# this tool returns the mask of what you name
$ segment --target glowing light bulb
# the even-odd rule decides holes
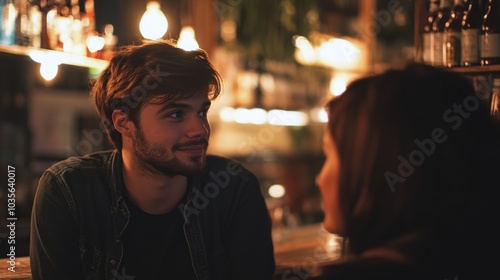
[[[59,64],[47,61],[46,62],[42,62],[40,66],[40,73],[43,78],[48,81],[54,79],[58,72],[58,65]]]
[[[63,62],[63,58],[60,53],[52,52],[48,52],[36,50],[31,50],[29,55],[34,61],[40,63],[40,73],[43,78],[48,81],[54,79],[58,72],[58,66]]]
[[[299,61],[306,64],[311,64],[315,62],[316,58],[315,50],[314,49],[312,45],[308,39],[302,36],[295,36],[294,39],[294,43],[296,47],[295,58]]]
[[[180,33],[180,34],[178,42],[178,47],[187,51],[191,51],[195,50],[199,48],[199,46],[195,38],[195,34],[193,28],[189,26],[185,27],[183,27]]]
[[[336,79],[332,79],[330,83],[330,91],[334,96],[338,96],[342,94],[346,89],[346,83],[345,79],[341,78],[334,78]]]
[[[103,37],[97,36],[89,36],[86,41],[87,46],[88,50],[92,53],[94,53],[100,50],[102,50],[105,44],[105,40]]]
[[[152,40],[157,40],[164,36],[168,28],[168,23],[167,19],[163,13],[160,9],[160,4],[156,1],[150,1],[147,5],[146,11],[141,19],[139,29],[140,27],[140,31],[144,38]]]
[[[268,190],[269,195],[274,198],[280,198],[284,196],[285,194],[285,190],[284,186],[283,186],[279,184],[274,184],[276,185],[272,185]]]

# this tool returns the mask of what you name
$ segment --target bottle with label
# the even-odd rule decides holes
[[[445,67],[456,67],[461,65],[461,35],[462,19],[464,15],[465,11],[465,5],[463,0],[455,0],[453,9],[450,20],[446,23],[444,33],[443,44],[443,54],[445,62]]]
[[[439,9],[439,0],[430,0],[430,6],[429,8],[427,20],[424,26],[423,31],[423,62],[430,65],[432,64],[431,57],[431,49],[432,51],[433,47],[431,44],[431,37],[432,25],[434,21],[437,17]]]
[[[16,27],[15,44],[23,46],[29,46],[31,41],[30,18],[29,20],[30,13],[29,13],[31,5],[28,0],[16,0],[16,8],[18,12],[16,20]]]
[[[2,28],[0,31],[1,35],[1,39],[0,44],[5,45],[15,45],[16,25],[16,21],[18,12],[15,5],[14,0],[7,0],[3,2],[2,14],[1,18],[2,22],[1,24]]]
[[[29,14],[30,14],[29,18],[30,34],[31,37],[29,46],[37,48],[41,48],[41,41],[42,19],[42,14],[40,10],[38,5],[31,5],[29,9]]]
[[[85,8],[84,13],[82,17],[83,27],[84,37],[93,36],[96,30],[95,21],[95,10],[94,1],[92,0],[86,0],[85,3]]]
[[[3,11],[5,4],[5,0],[0,0],[0,45],[2,41],[3,29]]]
[[[431,40],[431,45],[434,47],[431,51],[431,60],[433,63],[432,65],[437,67],[444,66],[443,47],[443,40],[445,25],[451,17],[451,6],[452,8],[451,0],[441,0],[437,18],[433,23],[432,27]]]
[[[485,65],[500,64],[500,17],[499,0],[489,0],[489,3],[486,14],[484,16],[482,25],[481,30],[481,47],[480,49],[481,65]]]
[[[472,66],[480,64],[480,32],[482,24],[482,10],[478,1],[479,0],[469,0],[469,4],[468,9],[464,16],[462,21],[461,42],[461,62],[462,66]]]

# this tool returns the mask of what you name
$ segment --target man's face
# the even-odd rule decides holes
[[[134,159],[143,170],[154,174],[159,172],[168,176],[179,175],[187,176],[199,173],[205,167],[206,152],[210,135],[210,128],[206,114],[211,104],[206,93],[200,93],[186,99],[175,99],[162,104],[157,104],[149,102],[144,105],[139,116],[138,126],[133,138],[133,151]]]

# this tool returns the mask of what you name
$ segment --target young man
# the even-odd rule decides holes
[[[184,51],[167,42],[155,42],[127,48],[117,53],[95,83],[91,92],[97,109],[101,116],[109,139],[116,149],[68,159],[54,165],[45,172],[40,180],[33,208],[31,228],[31,266],[34,279],[259,279],[272,279],[274,271],[273,250],[269,215],[256,177],[241,166],[223,158],[205,155],[211,130],[206,116],[211,103],[220,93],[220,78],[202,50]]]

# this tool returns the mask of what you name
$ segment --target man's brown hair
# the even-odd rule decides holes
[[[113,128],[112,113],[116,109],[125,112],[137,126],[139,113],[145,102],[153,100],[159,104],[175,98],[188,98],[197,93],[206,92],[213,101],[221,93],[221,77],[209,61],[206,52],[200,49],[193,51],[186,51],[176,47],[172,41],[156,41],[135,45],[127,46],[117,52],[110,62],[108,67],[103,71],[93,85],[91,91],[91,95],[104,124],[109,141],[118,149],[122,149],[122,141],[121,134]]]

